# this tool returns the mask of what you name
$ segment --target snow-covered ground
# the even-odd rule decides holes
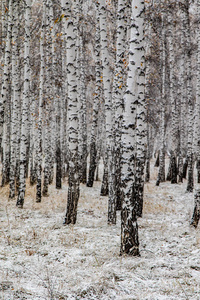
[[[20,210],[16,208],[15,201],[7,201],[8,187],[0,189],[0,299],[8,300],[13,299],[103,299],[123,300],[146,299],[154,300],[161,299],[190,299],[200,299],[200,230],[189,227],[189,223],[193,209],[193,194],[185,193],[186,183],[174,185],[163,183],[159,187],[155,187],[157,168],[153,168],[153,179],[145,187],[145,198],[143,218],[139,219],[140,257],[119,256],[120,244],[120,215],[118,211],[118,219],[116,227],[107,225],[107,197],[99,197],[100,182],[95,182],[94,188],[88,188],[82,185],[78,211],[77,224],[73,226],[62,226],[66,208],[67,190],[67,183],[65,182],[62,190],[56,190],[53,185],[49,188],[50,196],[42,199],[42,204],[34,203],[35,187],[28,187],[24,209]]]

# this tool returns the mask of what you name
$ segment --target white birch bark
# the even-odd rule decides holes
[[[137,112],[136,119],[137,120],[136,127],[136,160],[135,181],[133,195],[133,199],[136,203],[135,209],[137,213],[137,216],[141,217],[143,209],[143,200],[144,178],[144,170],[146,155],[146,147],[147,143],[146,134],[147,129],[146,122],[146,110],[145,87],[145,70],[144,35],[144,4],[140,12],[141,13],[140,18],[138,21],[138,35],[139,44],[137,50],[139,52],[137,56],[137,61],[138,65],[137,69],[138,75],[137,73],[138,78],[136,82],[137,86],[135,96],[136,97],[135,104],[137,108]]]
[[[169,53],[169,64],[170,68],[169,70],[170,90],[170,94],[171,114],[172,118],[171,127],[171,154],[170,158],[171,162],[171,183],[177,183],[177,171],[176,161],[178,145],[177,144],[178,140],[177,129],[177,111],[176,107],[175,86],[175,68],[174,47],[174,35],[173,37],[174,31],[173,33],[174,25],[172,16],[172,12],[170,11],[168,15],[168,33]]]
[[[196,99],[194,115],[194,124],[193,143],[193,151],[195,155],[195,157],[197,161],[197,179],[198,189],[199,189],[200,177],[200,33],[198,30],[197,35],[197,47],[198,45],[197,52],[197,70],[196,89]],[[200,11],[200,5],[198,1],[197,8],[197,15],[199,15]],[[198,197],[196,198],[199,198],[199,190],[197,191]],[[200,21],[197,23],[200,24]]]
[[[191,42],[190,29],[189,12],[190,11],[186,10],[186,19],[184,22],[185,26],[186,40],[186,44],[187,52],[186,50],[187,55],[186,62],[187,84],[187,90],[186,88],[187,93],[188,111],[188,148],[187,152],[188,164],[188,176],[187,189],[186,187],[187,192],[192,192],[194,183],[193,180],[193,166],[194,168],[193,157],[192,147],[193,141],[193,126],[194,122],[193,115],[194,111],[193,110],[193,100],[192,93],[191,72]]]
[[[84,184],[86,183],[87,179],[87,112],[86,91],[85,70],[85,64],[84,66],[85,60],[85,51],[83,41],[84,28],[82,23],[81,25],[81,32],[79,37],[80,39],[80,92],[81,90],[80,99],[82,107],[80,118],[81,118],[81,126],[79,130],[80,132],[81,130],[82,138],[82,142],[81,163],[80,178],[80,182]]]
[[[105,0],[100,0],[99,2],[100,4],[99,9],[100,29],[101,51],[102,64],[103,70],[103,83],[105,103],[105,112],[106,134],[106,153],[107,157],[108,177],[108,190],[109,194],[108,211],[109,212],[108,219],[108,223],[116,224],[116,218],[110,219],[110,213],[115,215],[114,211],[110,212],[115,209],[116,205],[111,203],[110,199],[113,192],[112,178],[113,174],[112,169],[111,151],[113,143],[112,136],[112,105],[111,82],[111,76],[109,62],[109,57],[107,37],[107,26],[106,11]]]
[[[74,19],[72,15],[72,11],[71,2],[67,0],[62,1],[62,5],[65,9],[65,16],[64,18],[67,23],[67,68],[68,90],[68,122],[69,138],[68,142],[69,152],[69,176],[68,180],[69,184],[68,193],[67,209],[64,224],[75,224],[77,215],[77,208],[79,196],[79,186],[78,153],[78,110],[77,87],[76,64],[76,31],[77,29],[74,25]],[[74,7],[80,3],[77,1],[73,1]]]
[[[0,104],[0,147],[1,145],[3,149],[2,176],[2,180],[1,185],[3,186],[8,183],[9,179],[9,161],[10,153],[9,155],[10,150],[9,148],[10,140],[9,136],[10,134],[8,126],[10,110],[10,101],[9,86],[10,76],[11,50],[12,28],[12,13],[13,5],[12,1],[9,2],[8,15],[8,19],[7,32],[5,42],[4,66],[3,69],[3,77],[1,89]],[[4,116],[4,112],[5,110],[5,114]]]
[[[125,71],[127,63],[125,54],[126,48],[126,42],[127,28],[126,30],[127,22],[127,1],[119,0],[117,8],[117,22],[116,55],[115,70],[114,74],[113,95],[113,99],[112,99],[114,111],[113,131],[113,135],[114,141],[112,152],[112,181],[113,193],[109,195],[109,205],[108,218],[110,223],[116,223],[116,210],[121,208],[121,193],[120,189],[121,183],[121,163],[120,159],[121,155],[121,132],[123,108],[123,97],[125,90]]]
[[[16,188],[15,183],[16,169],[17,149],[18,145],[19,121],[19,100],[20,102],[19,93],[19,68],[18,45],[18,34],[19,26],[18,28],[19,16],[19,5],[18,1],[13,1],[13,16],[12,20],[13,24],[12,33],[12,57],[11,64],[12,62],[11,94],[11,132],[10,147],[11,151],[10,158],[10,189],[9,198],[11,199],[15,197]]]
[[[35,115],[36,109],[36,100],[32,98],[31,99],[31,106],[30,127],[30,185],[34,185],[36,183],[37,179],[37,161],[36,148],[37,141],[36,122],[36,113]],[[37,106],[38,108],[38,105]]]
[[[9,183],[9,179],[10,163],[10,123],[11,107],[10,98],[7,98],[4,115],[3,132],[2,146],[3,150],[2,172],[2,178],[1,185],[2,187]]]
[[[61,125],[61,130],[63,133],[62,142],[63,150],[62,148],[63,160],[63,167],[62,174],[63,172],[63,177],[66,177],[68,172],[68,159],[69,155],[68,146],[68,99],[68,90],[67,69],[67,36],[68,34],[67,29],[68,23],[66,17],[66,16],[68,13],[68,5],[65,5],[65,1],[63,0],[61,2],[62,14],[64,17],[62,22],[63,36],[63,56],[62,65],[63,81],[63,97],[64,101],[63,105],[64,109],[63,120],[63,125]]]
[[[4,60],[3,73],[3,77],[1,89],[0,108],[0,143],[2,139],[3,130],[4,114],[4,110],[5,102],[8,97],[9,77],[9,68],[11,60],[11,48],[12,28],[12,22],[13,0],[11,0],[9,3],[8,16],[8,21],[7,32],[5,40],[5,51]]]
[[[186,97],[187,93],[186,88],[187,84],[186,71],[186,57],[187,59],[186,50],[187,50],[186,45],[186,35],[185,31],[186,19],[186,7],[182,5],[181,10],[181,15],[180,13],[181,21],[181,37],[180,41],[181,45],[181,49],[180,70],[180,79],[179,77],[181,94],[180,105],[180,141],[179,162],[179,182],[183,182],[183,159],[186,155],[187,144],[186,141],[187,134],[186,133],[187,129],[186,122],[187,118],[184,117],[187,115],[186,102]]]
[[[45,110],[44,119],[44,175],[43,186],[42,195],[44,196],[48,196],[48,189],[50,177],[50,173],[51,153],[51,120],[52,122],[51,116],[52,94],[51,77],[52,79],[51,72],[52,71],[51,64],[51,44],[50,15],[50,11],[51,1],[50,0],[46,0],[46,28],[45,33],[46,45],[45,49],[46,67],[45,85],[44,112]]]
[[[31,8],[31,0],[26,0],[25,5],[25,30],[24,53],[24,84],[22,104],[22,119],[21,128],[20,151],[20,168],[19,189],[17,203],[18,208],[23,208],[26,186],[26,162],[27,158],[26,156],[27,152],[28,140],[28,136],[29,114],[29,99],[30,93],[29,95],[30,89],[30,30]]]
[[[92,187],[93,185],[96,167],[97,161],[96,162],[97,150],[97,144],[96,146],[97,138],[98,118],[98,114],[100,106],[101,88],[101,65],[100,52],[101,48],[100,43],[100,34],[99,13],[99,3],[100,2],[96,1],[96,24],[95,45],[95,73],[96,77],[95,88],[95,92],[93,106],[92,119],[92,123],[90,141],[90,156],[89,171],[87,185],[88,187]]]
[[[45,0],[43,0],[43,15],[41,32],[40,37],[40,59],[41,63],[40,68],[39,91],[39,102],[38,117],[38,121],[36,129],[37,129],[37,143],[36,148],[37,164],[36,162],[37,168],[37,176],[36,195],[36,202],[41,202],[42,194],[42,157],[43,153],[42,148],[42,119],[43,107],[44,87],[45,66],[44,41],[45,43],[45,32],[46,12],[46,5]]]
[[[166,40],[166,34],[165,29],[166,25],[165,18],[165,13],[163,13],[162,16],[162,33],[161,42],[162,46],[161,53],[161,71],[162,77],[161,106],[161,119],[160,134],[161,140],[160,144],[161,144],[159,159],[159,171],[157,180],[156,185],[159,185],[160,182],[164,182],[165,180],[165,111],[166,93],[165,89],[166,79],[166,44],[165,46]]]
[[[126,253],[130,255],[139,255],[138,225],[137,222],[137,203],[133,200],[135,179],[135,166],[134,162],[136,154],[136,127],[137,105],[137,101],[140,101],[139,97],[141,97],[141,101],[143,101],[143,91],[144,87],[143,82],[143,65],[144,48],[143,41],[144,39],[143,32],[144,2],[139,0],[132,2],[131,31],[130,36],[129,65],[128,63],[127,86],[124,98],[124,112],[123,116],[122,139],[123,152],[122,155],[122,193],[123,197],[121,217],[121,254]],[[144,126],[143,126],[142,122],[137,124],[141,127],[141,131],[143,131]],[[139,75],[141,75],[141,80]]]

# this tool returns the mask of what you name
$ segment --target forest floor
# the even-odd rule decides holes
[[[116,226],[107,226],[107,197],[100,197],[100,181],[95,183],[93,188],[88,188],[82,185],[76,226],[62,226],[66,209],[67,189],[67,182],[63,182],[63,190],[56,190],[53,185],[48,188],[50,196],[42,199],[42,203],[35,203],[35,187],[28,186],[24,209],[17,209],[14,201],[8,201],[8,187],[2,188],[0,192],[0,299],[29,299],[33,300],[42,299],[84,299],[121,300],[148,299],[152,300],[163,299],[186,299],[193,300],[200,299],[200,231],[189,226],[193,208],[193,193],[185,193],[187,183],[172,185],[168,183],[161,183],[159,187],[154,186],[158,169],[152,167],[152,178],[149,184],[145,184],[144,209],[143,218],[139,218],[140,257],[120,256],[120,213],[118,212],[118,218]]]

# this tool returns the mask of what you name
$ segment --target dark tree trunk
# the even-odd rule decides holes
[[[16,172],[15,176],[16,180],[16,194],[18,194],[20,182],[20,177],[19,179],[20,175],[20,162],[18,159],[16,162]]]
[[[156,186],[159,186],[160,182],[164,182],[165,180],[165,150],[163,149],[160,150],[159,159],[159,170],[157,180],[156,182]]]
[[[85,142],[83,145],[83,149],[82,151],[83,155],[83,159],[81,167],[81,175],[80,182],[84,184],[86,184],[87,180],[87,145]]]
[[[181,154],[180,153],[178,160],[178,178],[179,178],[178,180],[181,184],[183,181],[183,158]]]
[[[135,182],[133,186],[133,193],[132,195],[133,207],[137,217],[142,217],[143,207],[143,200],[144,184],[143,177],[144,163],[143,161],[137,160],[136,165],[137,163],[135,178]]]
[[[157,178],[156,182],[156,186],[159,186],[160,184],[160,174],[159,172]]]
[[[121,154],[120,149],[121,148],[117,147],[116,152],[115,170],[115,185],[116,201],[116,208],[117,210],[121,210],[122,203],[121,186]]]
[[[52,161],[50,165],[50,169],[49,180],[49,184],[52,184],[53,183],[54,175],[54,159],[51,155],[51,159]],[[62,175],[62,170],[61,173]]]
[[[172,153],[171,156],[171,184],[177,184],[177,166],[176,157],[174,153]]]
[[[70,224],[74,224],[76,223],[77,213],[77,208],[79,196],[79,179],[75,177],[77,177],[78,172],[77,170],[74,172],[73,168],[70,167],[69,170],[69,180],[68,184],[69,184],[68,190],[68,194],[67,209],[65,219],[63,224],[66,225]],[[77,163],[76,165],[78,165]]]
[[[96,150],[96,146],[95,142],[92,142],[90,146],[90,164],[88,178],[87,185],[88,187],[92,187],[93,185],[95,172],[96,166],[96,156],[97,152]]]
[[[200,160],[198,159],[196,164],[197,172],[197,183],[200,183]]]
[[[107,196],[108,194],[108,169],[107,165],[104,164],[104,171],[103,178],[102,182],[100,195],[103,196]]]
[[[139,256],[140,255],[139,250],[139,246],[138,229],[137,218],[135,213],[134,210],[130,211],[129,212],[126,206],[123,207],[121,211],[121,230],[122,234],[121,245],[120,253],[121,255],[125,253],[126,254],[135,256]],[[130,217],[130,214],[132,214],[132,217]]]
[[[1,187],[3,187],[9,183],[9,176],[10,172],[9,163],[9,159],[6,159],[3,166],[2,175]]]
[[[99,181],[99,163],[98,161],[96,168],[96,173],[95,180],[98,181]]]
[[[169,181],[171,181],[172,175],[172,158],[170,155],[170,158],[168,170],[167,176],[166,180]]]
[[[195,202],[194,203],[194,209],[193,214],[190,225],[194,226],[195,228],[199,225],[198,224],[200,217],[200,189],[198,189],[195,194],[194,198]]]
[[[193,156],[191,153],[188,158],[188,178],[187,187],[186,191],[189,192],[193,192],[194,183],[193,176]]]
[[[30,184],[32,187],[35,183],[36,185],[37,179],[37,168],[36,164],[35,167],[32,160],[31,159],[30,170]]]
[[[36,202],[41,202],[42,194],[42,184],[41,175],[39,178],[37,175],[37,179],[36,192]],[[40,165],[41,171],[39,172],[42,172],[42,169]]]
[[[28,137],[28,143],[26,149],[26,160],[25,173],[25,177],[28,178],[28,175],[29,171],[28,173],[29,169],[29,160],[30,146],[30,134]]]
[[[49,196],[48,192],[49,180],[49,173],[48,171],[44,169],[44,180],[42,194],[44,197],[48,197]]]
[[[61,151],[60,144],[57,144],[56,155],[56,189],[61,189],[62,187],[62,166]]]
[[[187,156],[183,165],[183,179],[186,179],[188,164],[188,158]]]
[[[150,160],[151,159],[147,158],[146,163],[146,167],[145,178],[145,182],[149,182],[150,178]]]
[[[159,150],[157,156],[154,167],[159,167],[159,159],[160,153]]]

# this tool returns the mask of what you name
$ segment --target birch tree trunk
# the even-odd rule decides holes
[[[18,197],[16,205],[20,208],[23,208],[25,194],[26,186],[26,162],[27,158],[26,156],[27,152],[28,140],[28,135],[29,113],[29,106],[30,78],[30,32],[31,4],[31,0],[26,0],[25,7],[25,30],[24,53],[24,88],[23,92],[22,113],[21,133],[20,146],[20,173],[19,184],[20,184],[19,188]]]
[[[170,86],[170,96],[171,112],[172,116],[171,133],[171,153],[170,157],[171,177],[171,183],[177,183],[177,142],[178,138],[177,131],[177,112],[176,107],[175,86],[175,68],[174,47],[174,42],[173,27],[174,25],[172,17],[172,6],[171,8],[170,6],[171,10],[168,14],[168,33],[169,53],[169,62],[170,68],[169,72]]]
[[[200,217],[200,189],[197,189],[195,194],[194,197],[194,208],[193,215],[191,220],[190,225],[195,226],[193,227],[197,228]]]
[[[186,35],[187,59],[186,63],[187,73],[187,89],[188,113],[188,149],[187,153],[188,163],[188,179],[186,191],[188,192],[192,192],[194,184],[193,179],[193,170],[194,166],[192,149],[193,139],[193,104],[192,93],[191,72],[191,39],[190,30],[189,9],[189,4],[186,11],[186,13],[185,30]]]
[[[161,62],[162,66],[161,70],[162,78],[162,83],[161,102],[161,124],[160,128],[161,140],[161,147],[159,157],[159,171],[157,180],[156,185],[158,186],[160,182],[164,182],[165,180],[165,110],[166,94],[165,90],[166,74],[166,48],[165,43],[166,37],[165,28],[166,24],[164,21],[165,16],[163,14],[162,16],[162,39]]]
[[[136,131],[137,101],[143,102],[144,92],[144,60],[144,36],[143,34],[144,2],[140,0],[132,2],[131,30],[130,35],[130,43],[129,60],[126,92],[124,98],[124,109],[122,133],[122,143],[123,147],[122,160],[122,188],[123,198],[121,216],[121,254],[125,253],[136,256],[139,254],[138,223],[137,225],[138,205],[135,190],[135,169],[136,167],[134,163],[136,156]],[[138,126],[141,126],[142,137],[141,142],[143,138],[144,123],[143,125],[142,117],[138,123]],[[141,154],[138,158],[143,163]],[[141,115],[143,115],[142,108],[141,110]],[[142,147],[140,151],[143,152]],[[140,155],[139,150],[138,153]]]
[[[11,104],[10,102],[11,98],[9,92],[9,83],[11,76],[10,72],[11,54],[11,50],[12,28],[12,18],[13,2],[11,1],[9,2],[8,17],[8,21],[6,38],[5,43],[4,65],[3,70],[3,80],[1,88],[0,109],[0,144],[3,149],[2,175],[1,187],[9,182],[10,172],[10,124],[10,118],[11,110],[10,112]]]
[[[117,27],[116,54],[115,71],[114,75],[113,94],[114,118],[113,127],[114,149],[112,150],[113,156],[112,154],[113,173],[116,174],[112,177],[113,181],[113,193],[110,197],[109,202],[114,203],[110,205],[117,206],[110,211],[116,213],[116,209],[121,210],[121,129],[122,125],[123,105],[123,97],[125,90],[125,71],[127,63],[125,54],[126,48],[126,41],[127,31],[126,27],[127,19],[127,1],[120,0],[118,1],[117,16]],[[115,220],[116,216],[111,213],[109,218],[112,222],[112,219]]]
[[[105,112],[106,134],[106,153],[107,157],[108,179],[108,191],[109,195],[108,208],[108,223],[116,224],[116,205],[115,200],[113,197],[113,180],[114,174],[112,158],[113,139],[112,134],[112,105],[111,82],[111,76],[109,62],[109,55],[107,41],[107,28],[106,11],[105,0],[100,0],[99,14],[100,18],[100,30],[101,52],[102,57],[103,77],[104,96],[105,100]],[[105,169],[105,164],[104,167]]]
[[[12,22],[13,20],[12,37],[12,67],[11,98],[11,131],[10,146],[11,150],[10,161],[10,189],[9,198],[12,199],[15,197],[16,190],[16,186],[15,182],[17,166],[17,149],[18,145],[19,121],[19,100],[20,102],[19,93],[19,63],[18,50],[18,46],[19,14],[19,5],[18,1],[13,1],[13,17]]]
[[[90,161],[88,178],[87,185],[88,187],[92,187],[93,185],[97,161],[96,162],[97,151],[97,147],[96,142],[97,136],[98,118],[98,114],[100,106],[101,88],[101,70],[100,49],[100,34],[99,13],[99,3],[100,2],[96,1],[96,25],[95,46],[95,71],[96,75],[95,92],[94,100],[93,105],[92,126],[91,130],[90,151]]]
[[[194,117],[193,136],[193,152],[195,156],[194,159],[196,159],[197,177],[197,183],[199,187],[200,179],[200,34],[198,30],[197,35],[197,55],[196,59],[197,63],[197,68],[196,87],[196,100],[194,112]],[[196,201],[198,202],[199,200],[199,188],[198,186],[197,192],[195,196]],[[197,15],[199,15],[200,11],[200,5],[198,1],[197,8]],[[198,19],[198,25],[200,25],[200,21]],[[200,212],[196,212],[195,215],[196,215]],[[195,206],[198,206],[197,202]],[[194,217],[197,218],[197,216]],[[198,225],[198,220],[197,223]]]
[[[36,202],[41,202],[42,194],[42,157],[43,153],[42,148],[42,118],[43,106],[44,86],[45,66],[45,56],[44,52],[45,32],[46,12],[46,5],[45,0],[43,0],[43,15],[41,32],[40,45],[40,59],[41,63],[40,68],[39,92],[39,102],[38,119],[37,128],[36,126],[37,132],[37,141],[36,150],[37,164],[36,162],[37,170],[37,176],[36,195]]]
[[[87,111],[86,92],[85,71],[85,54],[83,38],[84,33],[83,28],[83,23],[81,26],[82,33],[81,31],[80,38],[80,81],[81,95],[80,99],[82,104],[82,111],[81,115],[82,131],[81,129],[82,137],[82,151],[81,158],[82,164],[81,162],[80,179],[81,183],[86,184],[87,180],[87,158],[88,154],[87,145]]]
[[[69,138],[68,142],[69,148],[69,174],[68,181],[69,185],[68,190],[68,194],[67,209],[64,224],[75,224],[77,216],[77,208],[79,196],[79,189],[78,150],[78,103],[77,94],[76,61],[76,32],[77,28],[75,28],[74,23],[74,19],[72,15],[71,1],[63,0],[62,5],[65,9],[65,22],[67,22],[67,63],[68,95],[68,122]],[[79,5],[79,1],[74,1],[74,6]]]
[[[36,100],[34,99],[32,99],[31,110],[31,120],[30,137],[31,137],[30,142],[30,185],[32,185],[36,184],[37,180],[37,164],[36,145],[37,141],[36,128],[36,118],[35,114],[36,106]]]
[[[46,68],[45,87],[44,108],[45,113],[44,116],[44,132],[45,130],[44,139],[45,139],[44,144],[44,177],[42,195],[44,196],[48,196],[48,188],[50,181],[50,174],[51,154],[51,147],[52,149],[51,140],[51,123],[52,119],[51,117],[52,95],[52,85],[51,81],[52,77],[51,56],[52,55],[51,50],[51,46],[52,42],[51,40],[50,11],[50,7],[53,3],[49,0],[46,0],[46,49],[45,47],[46,53]]]
[[[185,64],[186,60],[186,56],[185,51],[186,53],[185,40],[186,36],[185,32],[186,14],[185,12],[186,8],[185,6],[181,6],[181,22],[182,20],[181,29],[181,40],[180,38],[181,46],[181,51],[180,72],[180,79],[179,77],[181,93],[180,108],[180,142],[179,159],[178,168],[179,182],[183,182],[183,176],[184,178],[183,169],[183,159],[186,155],[186,147],[185,142],[186,134],[185,117],[187,113],[186,108],[186,97],[187,93],[186,88],[187,85],[186,70]]]
[[[12,17],[13,5],[13,0],[10,0],[9,4],[8,15],[8,21],[7,32],[5,40],[5,52],[4,57],[3,76],[3,80],[1,88],[0,108],[0,144],[2,141],[3,130],[4,116],[4,110],[6,99],[8,99],[9,78],[10,70],[9,65],[10,67],[11,57],[11,49],[12,29],[12,21],[13,15]]]

